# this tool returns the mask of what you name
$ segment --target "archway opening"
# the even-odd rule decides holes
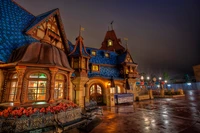
[[[89,94],[90,92],[90,100],[93,100],[97,102],[97,104],[102,104],[103,102],[103,90],[101,86],[102,85],[97,84],[93,84],[93,86],[92,84],[89,90],[90,90]]]

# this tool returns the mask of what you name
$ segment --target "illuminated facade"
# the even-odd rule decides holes
[[[137,94],[136,90],[133,89],[135,85],[136,79],[138,77],[137,64],[134,62],[128,49],[124,48],[121,44],[121,40],[117,38],[114,30],[107,31],[101,47],[100,49],[85,47],[83,38],[80,34],[76,39],[76,44],[72,44],[66,37],[60,14],[59,9],[55,9],[37,16],[33,15],[21,7],[13,1],[10,0],[0,1],[1,12],[0,31],[0,61],[0,77],[1,99],[2,103],[11,102],[18,104],[27,104],[35,102],[43,102],[50,103],[62,99],[66,99],[74,101],[81,106],[84,106],[84,101],[95,100],[99,103],[110,105],[110,80],[112,76],[116,85],[112,93],[123,93],[127,92]],[[125,89],[126,78],[131,87],[130,91]]]

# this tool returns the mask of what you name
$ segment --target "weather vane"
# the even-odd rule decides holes
[[[111,21],[110,25],[111,23],[111,28],[113,31],[113,22],[115,21]]]
[[[79,35],[80,37],[81,35],[81,31],[84,31],[86,29],[82,27],[81,26],[80,24]]]
[[[126,49],[128,49],[128,38],[125,37],[124,39],[126,43],[125,46],[126,44]]]

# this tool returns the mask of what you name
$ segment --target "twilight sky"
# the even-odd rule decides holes
[[[91,47],[100,48],[106,32],[111,21],[114,20],[113,26],[118,38],[128,37],[128,46],[133,59],[138,65],[138,71],[147,73],[148,74],[152,74],[161,75],[164,71],[169,73],[172,76],[187,74],[193,75],[193,71],[192,66],[195,65],[200,64],[200,58],[199,54],[200,48],[200,0],[14,0],[19,4],[33,14],[38,15],[55,8],[59,8],[67,37],[72,43],[74,43],[79,31],[79,24],[86,29],[82,34],[86,46]],[[124,40],[122,44],[125,44]]]

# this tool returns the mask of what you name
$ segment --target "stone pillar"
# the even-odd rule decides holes
[[[138,100],[136,98],[139,96],[140,88],[137,88],[136,84],[136,80],[134,79],[128,79],[129,85],[132,85],[130,86],[132,90],[128,91],[129,93],[133,93],[133,97],[134,101]]]
[[[50,98],[49,96],[49,101],[47,102],[52,103],[54,102],[54,95],[55,81],[55,76],[58,71],[58,68],[49,68],[51,75],[51,82],[49,92]]]
[[[89,102],[90,101],[89,96],[89,87],[86,83],[85,88],[85,102]]]
[[[71,81],[70,77],[72,73],[70,73],[69,76],[67,83],[68,81],[68,100],[73,101],[73,96],[72,98],[73,94],[73,85]]]
[[[163,97],[165,96],[164,91],[164,89],[163,84],[160,84],[161,89],[160,92],[160,96]]]
[[[8,75],[7,77],[8,71],[4,70],[2,70],[3,74],[4,80],[2,84],[2,89],[1,102],[6,102],[9,94],[10,93],[6,90],[7,86],[7,82],[9,79]]]
[[[2,99],[3,89],[3,84],[4,78],[3,71],[4,70],[0,69],[0,103]]]
[[[114,93],[111,93],[110,96],[110,106],[115,106],[115,104]]]
[[[72,81],[73,83],[76,87],[75,86],[76,94],[76,102],[80,107],[84,107],[85,103],[84,104],[85,92],[85,83],[90,79],[87,77],[77,77]]]
[[[149,91],[149,97],[150,99],[154,99],[152,92],[152,88],[150,88]]]
[[[25,102],[26,96],[22,96],[24,97],[22,101],[21,100],[23,85],[23,81],[24,75],[26,68],[26,66],[16,66],[16,70],[18,75],[18,82],[17,93],[16,100],[14,104],[18,104],[17,105],[21,103],[23,104]]]

